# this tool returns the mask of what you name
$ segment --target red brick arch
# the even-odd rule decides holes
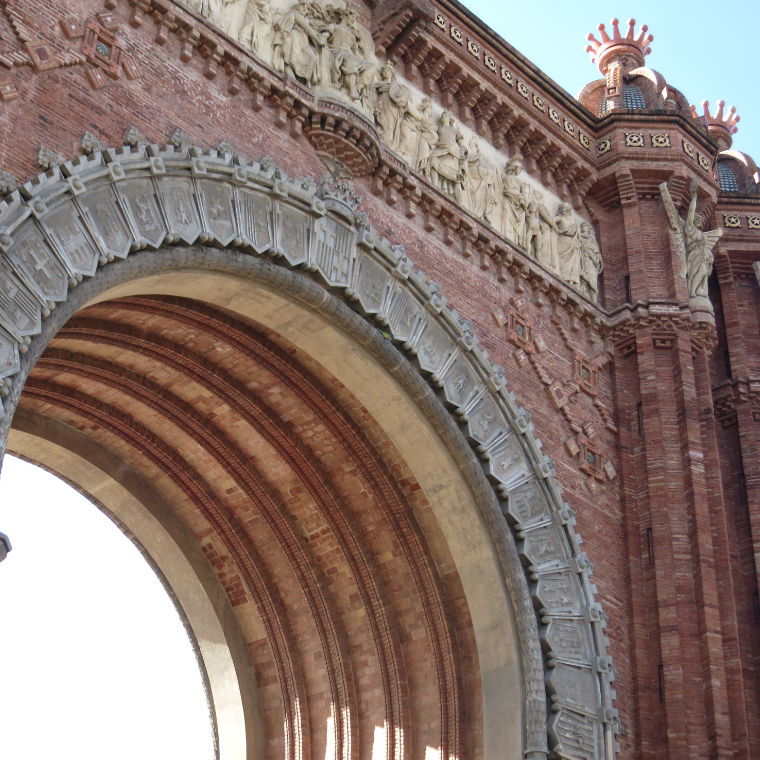
[[[496,752],[539,758],[552,749],[572,756],[611,757],[614,711],[600,613],[567,508],[531,430],[528,417],[505,387],[504,375],[479,348],[471,327],[446,306],[445,296],[395,248],[378,239],[345,188],[319,189],[311,180],[289,180],[266,162],[245,166],[213,151],[139,148],[105,151],[42,176],[0,211],[0,245],[6,283],[0,341],[0,374],[4,379],[3,442],[78,482],[146,545],[156,521],[197,579],[209,609],[193,612],[176,593],[201,646],[214,707],[229,706],[231,728],[216,711],[222,757],[375,758],[493,756]],[[171,586],[183,574],[156,549],[145,546]],[[229,654],[215,671],[213,637],[223,637]]]

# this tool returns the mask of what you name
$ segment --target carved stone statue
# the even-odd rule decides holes
[[[429,168],[428,164],[430,156],[437,143],[438,138],[436,126],[434,120],[432,102],[429,97],[424,97],[420,106],[420,116],[419,125],[420,131],[417,145],[415,169],[425,176],[429,176]]]
[[[507,162],[502,179],[502,184],[504,201],[502,212],[502,233],[509,239],[521,246],[525,246],[525,236],[526,214],[529,192],[528,185],[520,180],[519,176],[523,169],[522,160],[518,157],[514,157]]]
[[[557,235],[558,272],[561,279],[572,286],[579,287],[580,281],[581,248],[579,224],[577,218],[573,215],[571,206],[564,202],[559,204],[555,224]]]
[[[580,229],[581,261],[580,272],[580,281],[581,291],[587,295],[591,300],[597,300],[598,292],[598,278],[603,268],[603,263],[599,247],[593,229],[589,223],[581,222]]]
[[[379,130],[380,136],[384,143],[394,149],[398,141],[398,134],[402,111],[410,96],[409,88],[397,81],[393,65],[387,62],[380,69],[379,78],[374,85],[375,95],[374,118]]]
[[[526,214],[526,248],[541,264],[551,270],[557,272],[559,267],[556,246],[556,228],[554,220],[544,201],[544,193],[534,190]],[[534,232],[537,225],[538,233]],[[532,210],[530,204],[534,204]]]
[[[345,92],[353,100],[360,101],[365,105],[369,105],[369,90],[376,68],[372,60],[372,49],[358,25],[356,9],[350,5],[344,8],[327,5],[326,12],[329,22],[325,28],[324,35],[332,57],[330,69],[331,82],[333,86]]]
[[[684,259],[681,275],[686,277],[690,299],[708,299],[708,279],[712,271],[714,260],[712,250],[722,235],[722,228],[706,231],[701,230],[704,220],[703,216],[696,212],[697,194],[697,181],[691,180],[691,199],[686,219],[682,219],[678,213],[665,182],[660,185],[660,191],[677,245]]]
[[[255,51],[259,50],[260,34],[261,27],[271,25],[270,9],[268,0],[222,0],[221,15],[219,21],[219,25],[224,32],[238,41],[245,46]]]
[[[407,96],[404,101],[398,126],[398,136],[395,147],[400,156],[411,166],[415,167],[420,154],[424,124],[424,116],[422,110],[417,110],[412,103],[411,94],[407,89]],[[433,136],[436,132],[433,124]],[[431,150],[427,150],[426,159]]]
[[[321,80],[321,50],[326,42],[325,37],[317,32],[311,22],[323,15],[322,8],[313,2],[299,2],[283,14],[274,24],[273,57],[273,64],[276,69],[303,81],[310,85],[318,85]]]
[[[431,181],[457,202],[461,204],[463,195],[465,151],[462,146],[463,136],[455,124],[454,118],[449,111],[444,111],[441,115],[437,135],[437,142],[428,159],[429,174]]]
[[[475,216],[486,221],[491,225],[498,224],[498,218],[497,214],[499,199],[498,175],[495,167],[481,152],[477,139],[473,137],[470,142],[465,167],[465,197],[467,206]]]

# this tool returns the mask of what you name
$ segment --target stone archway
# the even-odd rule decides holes
[[[308,356],[320,356],[320,347],[292,325],[316,319],[345,348],[325,364],[352,393],[362,396],[361,372],[340,367],[354,350],[371,357],[403,391],[407,406],[435,428],[439,447],[453,459],[458,478],[467,485],[472,520],[483,526],[478,539],[507,590],[514,617],[521,682],[510,691],[521,695],[522,751],[529,757],[545,757],[548,746],[569,757],[609,757],[613,756],[611,670],[604,652],[603,623],[569,508],[563,503],[549,464],[531,433],[529,420],[506,388],[503,374],[479,348],[472,327],[446,306],[444,294],[407,260],[402,250],[377,239],[346,188],[319,189],[313,181],[286,179],[268,160],[241,167],[228,155],[168,147],[114,149],[62,165],[26,185],[0,212],[0,267],[0,372],[4,385],[2,436],[4,444],[28,377],[48,344],[71,316],[90,303],[148,293],[216,304],[282,333]],[[478,628],[478,613],[472,614],[481,673],[486,755],[500,750],[495,716],[506,708],[504,691],[486,684],[492,620]],[[490,597],[467,589],[466,546],[455,547],[455,525],[437,518],[453,554],[470,609],[489,607]],[[351,676],[338,670],[332,689],[343,713],[335,716],[337,725],[356,707],[349,692]],[[340,738],[339,755],[353,756],[350,720],[332,733]],[[454,707],[449,739],[441,743],[450,757],[459,753]],[[292,727],[286,755],[298,758],[298,726]],[[341,642],[325,629],[325,651],[340,650]],[[381,418],[381,404],[361,398]],[[415,475],[414,456],[410,449],[404,454]],[[296,682],[290,695],[296,703],[300,696]],[[380,423],[392,433],[392,419]]]

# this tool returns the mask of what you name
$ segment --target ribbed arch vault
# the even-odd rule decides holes
[[[379,240],[344,188],[320,189],[310,180],[289,180],[267,161],[240,167],[230,155],[141,147],[102,152],[39,176],[0,210],[0,377],[4,378],[2,437],[9,449],[59,472],[92,496],[132,534],[163,575],[195,635],[215,712],[220,757],[300,760],[500,757],[607,757],[612,755],[612,693],[601,620],[571,517],[523,412],[505,387],[504,375],[479,348],[472,327],[446,306],[445,295],[407,260],[402,249]]]

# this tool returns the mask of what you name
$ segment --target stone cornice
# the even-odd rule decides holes
[[[610,314],[608,338],[623,357],[636,352],[636,337],[643,333],[650,337],[654,348],[670,348],[674,346],[679,334],[688,333],[694,348],[712,353],[717,345],[717,332],[713,322],[697,319],[694,313],[690,311],[688,304],[669,302],[639,302],[633,305],[625,305]]]

